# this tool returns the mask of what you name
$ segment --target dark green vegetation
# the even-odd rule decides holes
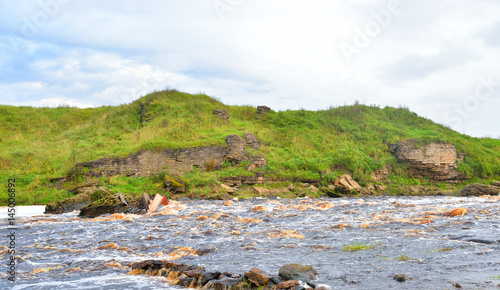
[[[323,183],[333,182],[339,175],[348,172],[363,185],[371,180],[370,173],[387,165],[392,169],[389,180],[396,184],[420,184],[428,182],[408,177],[404,166],[395,163],[395,158],[388,152],[387,143],[414,138],[424,144],[434,141],[452,142],[461,152],[467,152],[464,163],[458,168],[474,179],[500,176],[500,140],[485,138],[473,138],[456,132],[419,116],[405,108],[368,106],[357,103],[349,106],[332,107],[326,110],[312,111],[307,110],[271,112],[261,119],[256,119],[256,108],[249,106],[227,106],[215,99],[202,94],[193,95],[172,90],[151,93],[127,105],[82,109],[65,107],[53,108],[43,108],[0,106],[0,179],[6,184],[8,178],[17,178],[17,204],[41,204],[71,196],[65,191],[46,186],[51,178],[65,175],[76,163],[111,156],[125,156],[143,149],[159,150],[163,148],[178,148],[195,146],[224,145],[225,137],[230,134],[243,135],[245,131],[254,133],[261,142],[261,152],[249,151],[251,155],[261,154],[270,161],[265,169],[269,176],[295,178],[321,178]],[[191,191],[196,192],[208,188],[228,176],[254,174],[245,170],[245,163],[235,167],[226,162],[221,171],[200,172],[196,171],[188,173],[185,178]],[[102,184],[123,192],[140,193],[145,191],[153,193],[161,189],[162,176],[147,178],[134,178],[120,177],[102,178]],[[141,125],[140,103],[151,101],[147,116],[152,121]],[[228,109],[230,121],[226,122],[212,114],[212,109]],[[7,193],[4,189],[0,194],[0,203],[6,205]]]

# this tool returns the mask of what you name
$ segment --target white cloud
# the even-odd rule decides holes
[[[37,3],[0,1],[0,23],[5,30],[0,47],[0,69],[6,77],[0,79],[0,102],[12,104],[32,104],[65,102],[85,106],[115,105],[133,100],[151,91],[169,87],[193,93],[204,92],[230,104],[268,105],[276,109],[316,109],[360,100],[365,103],[396,106],[406,105],[421,115],[442,123],[451,122],[444,116],[446,111],[464,100],[477,84],[478,77],[491,75],[500,80],[497,38],[500,4],[492,0],[400,1],[401,12],[392,15],[390,21],[348,63],[340,48],[342,43],[353,43],[354,38],[382,11],[397,0],[377,1],[332,1],[320,0],[309,2],[274,0],[233,1],[221,20],[211,1],[196,0],[185,2],[171,1],[120,1],[72,1],[60,6],[44,27],[38,27],[36,36],[23,40],[23,19],[33,20],[33,16],[44,10]],[[500,120],[490,107],[498,105],[498,95],[483,103],[455,128],[475,136],[500,134],[496,125]],[[9,44],[14,34],[22,45],[15,49]],[[33,82],[42,84],[41,88],[32,87]]]

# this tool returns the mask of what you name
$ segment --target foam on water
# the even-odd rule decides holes
[[[223,205],[223,201],[200,201],[173,203],[155,215],[112,215],[89,219],[76,218],[77,212],[60,215],[27,216],[19,219],[17,244],[20,258],[17,289],[47,289],[56,287],[85,289],[100,288],[130,288],[155,289],[167,283],[156,277],[128,276],[130,263],[150,259],[165,259],[188,264],[204,266],[210,271],[215,270],[242,273],[255,266],[275,276],[280,266],[290,263],[313,265],[320,274],[317,283],[329,285],[334,289],[346,286],[358,288],[385,289],[400,286],[391,277],[398,273],[404,273],[410,278],[404,286],[411,288],[450,288],[453,281],[471,287],[487,287],[488,277],[500,275],[498,218],[500,211],[498,199],[483,197],[364,197],[360,198],[325,199],[267,200],[258,199],[234,201],[232,205]],[[351,252],[343,248],[355,242],[373,245],[373,249]],[[452,217],[443,216],[446,212],[459,207],[468,209],[467,215]],[[199,256],[196,251],[210,249],[205,255]],[[6,265],[0,265],[0,272],[6,273]],[[11,285],[3,279],[0,288]]]

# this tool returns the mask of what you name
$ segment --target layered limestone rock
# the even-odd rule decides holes
[[[460,192],[462,196],[473,196],[492,195],[496,195],[500,194],[500,186],[473,183],[464,187]]]
[[[101,196],[101,198],[81,208],[79,216],[87,218],[93,218],[104,214],[125,213],[135,213],[144,212],[147,207],[144,203],[144,201],[141,197],[130,194],[122,194],[123,201],[120,197],[120,194],[116,193],[108,193],[108,194]]]
[[[51,202],[46,206],[45,210],[45,214],[58,214],[70,212],[81,209],[85,206],[91,203],[101,199],[107,196],[112,194],[110,190],[104,187],[99,187],[92,190],[89,188],[85,191],[80,193],[75,196],[61,201]]]
[[[391,152],[396,158],[398,162],[405,163],[412,172],[415,177],[421,178],[425,176],[437,181],[453,181],[462,180],[467,178],[464,173],[456,171],[456,169],[463,160],[465,154],[458,154],[458,153],[454,145],[450,143],[430,143],[424,146],[419,146],[415,140],[410,140],[406,142],[402,141],[396,144],[390,144],[389,148]]]
[[[247,156],[246,151],[246,141],[242,138],[237,135],[232,135],[226,136],[226,144],[228,144],[226,158],[232,163],[239,163],[245,160]]]
[[[174,175],[182,175],[187,171],[197,168],[204,170],[220,169],[226,159],[233,163],[237,164],[248,159],[246,150],[247,142],[242,138],[236,135],[230,135],[226,137],[226,146],[220,146],[198,147],[175,149],[165,149],[159,152],[148,150],[143,150],[135,154],[120,158],[116,157],[103,158],[96,160],[77,164],[68,174],[68,180],[75,180],[78,176],[95,177],[121,175],[139,177],[146,177],[165,170]],[[260,160],[256,167],[266,163]]]

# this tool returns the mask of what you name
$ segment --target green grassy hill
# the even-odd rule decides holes
[[[233,134],[243,135],[245,131],[254,133],[263,145],[260,152],[270,161],[265,169],[271,176],[296,178],[322,178],[328,182],[346,172],[352,173],[354,178],[363,183],[370,181],[370,173],[389,164],[394,168],[390,179],[416,183],[421,182],[407,178],[405,168],[395,164],[395,159],[388,151],[386,143],[415,138],[424,144],[434,141],[452,142],[459,151],[468,153],[459,169],[475,179],[500,176],[500,140],[485,138],[473,138],[456,132],[419,116],[405,108],[380,107],[357,104],[349,106],[332,107],[326,110],[312,111],[307,110],[271,112],[261,119],[256,119],[256,108],[249,106],[227,106],[217,100],[201,94],[193,95],[172,90],[151,93],[127,105],[82,109],[66,107],[43,108],[0,106],[0,178],[6,184],[8,178],[17,178],[18,204],[42,204],[69,196],[66,191],[47,186],[51,178],[65,175],[76,163],[111,156],[125,156],[143,149],[179,148],[196,146],[223,145],[226,135]],[[192,172],[186,175],[191,190],[208,186],[225,177],[238,174],[250,174],[242,167],[224,166],[220,172]],[[113,177],[102,179],[103,183],[126,192],[158,191],[156,178],[137,178]],[[148,108],[150,121],[141,126],[140,103],[151,102]],[[224,122],[211,113],[215,109],[228,109],[231,122]],[[5,205],[7,198],[6,190],[0,193],[0,203]]]

